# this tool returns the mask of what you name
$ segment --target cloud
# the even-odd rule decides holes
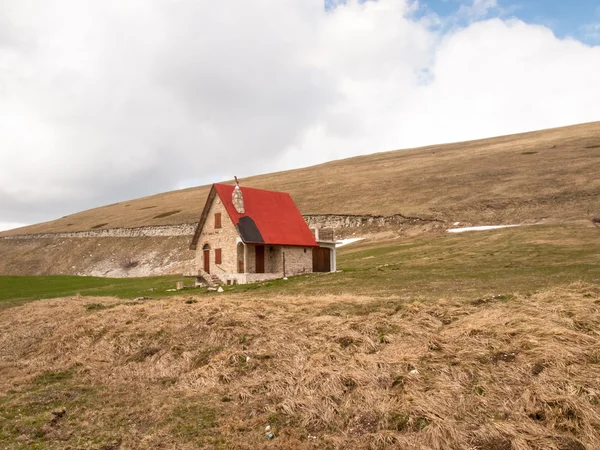
[[[472,4],[464,4],[459,8],[458,15],[462,17],[465,17],[471,20],[476,20],[484,18],[488,16],[488,14],[495,10],[499,10],[500,9],[498,5],[497,0],[472,0]]]
[[[449,30],[432,29],[433,18],[414,17],[415,3],[399,0],[337,2],[326,11],[321,0],[241,1],[144,0],[91,2],[76,0],[51,0],[37,4],[34,15],[28,2],[5,0],[0,7],[0,202],[0,220],[7,222],[36,222],[94,206],[186,186],[217,181],[235,174],[242,176],[315,164],[329,159],[405,147],[481,137],[596,120],[600,89],[593,76],[600,70],[600,47],[586,46],[575,40],[558,40],[549,29],[514,20],[484,19],[497,7],[495,1],[475,0],[469,8],[473,23]]]
[[[10,230],[16,228],[22,227],[26,225],[25,223],[7,222],[0,222],[0,231]]]

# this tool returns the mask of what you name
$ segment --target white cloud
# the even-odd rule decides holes
[[[497,0],[472,0],[472,4],[464,4],[459,8],[458,15],[466,18],[472,20],[476,20],[484,18],[492,11],[500,9],[498,5]]]
[[[4,231],[13,229],[26,226],[28,224],[23,223],[9,222],[0,222],[0,231]]]
[[[431,30],[431,18],[415,19],[413,2],[400,0],[350,1],[326,12],[318,0],[242,1],[143,0],[91,2],[76,0],[52,0],[34,5],[20,0],[6,0],[0,7],[0,197],[0,220],[23,222],[50,218],[92,206],[197,183],[213,182],[234,173],[241,176],[313,164],[324,160],[398,148],[489,136],[600,119],[600,89],[595,76],[600,70],[600,47],[590,47],[573,40],[559,40],[548,29],[514,20],[485,20],[444,32]],[[474,21],[497,9],[496,0],[474,0],[468,11]]]

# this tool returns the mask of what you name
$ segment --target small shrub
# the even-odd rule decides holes
[[[520,154],[525,155],[531,155],[539,153],[536,151],[526,151],[528,152],[523,152]]]
[[[396,412],[392,412],[388,417],[388,429],[396,431],[404,431],[408,428],[408,424],[410,419],[410,415]]]
[[[176,384],[178,380],[174,377],[162,377],[158,379],[158,381],[159,383],[164,386],[172,386]]]
[[[348,347],[354,343],[354,341],[351,337],[345,336],[344,336],[337,339],[336,342],[340,344],[343,348],[347,348]]]
[[[393,388],[399,387],[402,388],[404,387],[404,377],[400,375],[399,375],[394,378],[394,379],[391,386]]]
[[[153,217],[155,219],[163,218],[171,216],[181,212],[181,210],[176,210],[172,211],[166,212]]]
[[[393,412],[388,415],[388,429],[403,432],[417,432],[422,430],[428,426],[430,422],[427,418],[418,416],[412,416],[408,414],[400,412]]]
[[[345,377],[341,380],[344,387],[344,389],[343,387],[344,392],[349,392],[353,390],[357,385],[356,381],[351,378],[347,377]]]
[[[129,269],[137,267],[139,265],[139,261],[138,260],[134,260],[130,258],[127,258],[122,262],[121,267],[124,269]]]
[[[117,305],[107,305],[99,303],[90,303],[85,305],[85,309],[88,311],[97,311],[101,310],[108,309],[115,307]]]
[[[193,368],[201,367],[207,365],[211,360],[213,356],[222,350],[222,346],[215,346],[204,350],[198,353],[193,359],[191,363]]]
[[[96,225],[95,225],[90,228],[92,229],[96,229],[101,228],[109,224],[107,223],[101,223]]]
[[[149,357],[150,357],[156,354],[160,351],[160,348],[156,347],[146,347],[141,349],[137,352],[130,356],[127,361],[130,362],[138,362],[136,363],[142,362]]]
[[[147,207],[143,207],[138,210],[143,210],[155,208],[158,206],[149,206]]]
[[[544,365],[540,363],[535,363],[532,368],[532,374],[537,376],[538,375],[545,369]]]

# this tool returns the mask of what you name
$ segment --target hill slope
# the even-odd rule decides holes
[[[469,142],[387,152],[341,160],[306,168],[241,179],[242,185],[289,192],[303,214],[359,214],[382,215],[404,214],[409,216],[432,217],[448,222],[487,223],[519,222],[549,218],[564,220],[581,219],[600,214],[600,206],[597,201],[600,191],[600,177],[596,176],[600,159],[600,122]],[[208,192],[208,185],[123,202],[73,214],[53,221],[4,232],[0,235],[44,233],[110,228],[191,223],[197,220]]]

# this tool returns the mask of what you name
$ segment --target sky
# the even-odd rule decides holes
[[[600,120],[600,4],[587,0],[568,2],[553,0],[318,0],[127,0],[0,0],[0,230],[49,220],[86,209],[166,191],[269,172],[308,166],[326,161],[382,151],[480,138]]]

